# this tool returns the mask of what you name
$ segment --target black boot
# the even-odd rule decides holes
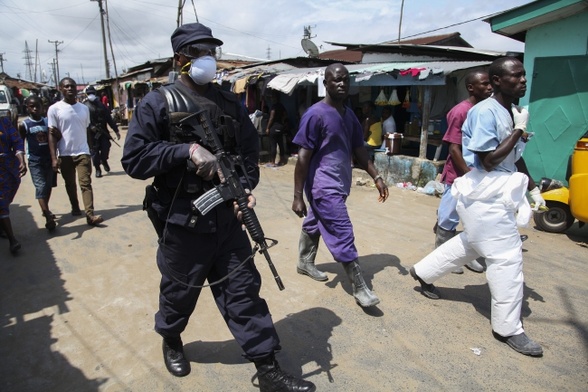
[[[173,375],[177,377],[182,377],[188,375],[191,370],[190,362],[185,358],[183,350],[183,344],[180,338],[170,339],[164,338],[162,346],[164,360],[167,370]]]
[[[101,178],[102,176],[102,172],[100,168],[101,167],[96,167],[95,173],[95,177],[97,178]]]
[[[286,373],[280,369],[279,365],[275,359],[274,354],[272,354],[267,357],[254,361],[257,371],[260,392],[313,392],[316,390],[316,386],[311,382],[293,376]]]
[[[109,170],[111,170],[109,165],[107,161],[103,161],[103,165],[105,170],[107,173],[111,171]]]
[[[328,280],[327,274],[317,269],[315,265],[315,260],[318,248],[319,236],[312,236],[302,229],[299,244],[299,259],[297,267],[297,272],[300,274],[306,275],[317,281],[324,281]]]
[[[362,307],[369,307],[377,305],[380,301],[380,300],[367,286],[362,274],[361,269],[356,259],[353,262],[341,263],[352,285],[353,293],[357,303]]]

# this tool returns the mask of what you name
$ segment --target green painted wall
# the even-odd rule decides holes
[[[576,55],[588,55],[588,11],[562,20],[539,26],[528,31],[526,36],[524,58],[524,63],[528,78],[528,93],[532,88],[532,78],[535,58],[540,57],[565,56]],[[528,94],[520,100],[521,105],[528,105],[530,94]]]
[[[588,80],[585,79],[588,63],[588,11],[567,18],[536,27],[527,31],[524,63],[528,80],[527,95],[521,99],[520,105],[529,105],[530,116],[529,131],[536,132],[535,138],[528,143],[524,157],[532,177],[536,181],[543,177],[547,177],[565,181],[567,162],[576,140],[588,130]],[[552,78],[546,78],[544,66],[540,75],[535,72],[536,63],[545,62],[545,57],[559,57],[561,61],[555,61],[551,74]],[[566,57],[573,58],[576,64],[580,63],[580,68],[568,69]],[[533,82],[542,83],[536,86],[534,91]],[[584,76],[579,78],[573,75]],[[549,83],[551,87],[544,84]]]

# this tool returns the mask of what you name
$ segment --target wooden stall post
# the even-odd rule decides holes
[[[426,159],[427,150],[428,142],[428,126],[430,117],[430,113],[432,92],[432,87],[427,84],[424,88],[424,94],[422,106],[422,111],[421,132],[419,152],[419,158]]]

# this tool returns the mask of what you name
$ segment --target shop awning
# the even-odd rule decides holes
[[[346,65],[350,74],[352,86],[397,86],[420,85],[442,85],[446,83],[445,76],[455,71],[489,65],[490,61],[421,61],[417,62],[405,62],[358,64]],[[280,72],[268,83],[268,87],[289,94],[293,92],[297,85],[314,84],[318,78],[324,76],[325,66],[317,68],[298,68]]]

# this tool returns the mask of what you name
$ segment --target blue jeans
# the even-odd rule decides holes
[[[456,230],[460,219],[456,209],[457,204],[457,200],[451,194],[451,185],[445,184],[445,189],[440,202],[438,210],[438,216],[437,220],[438,226],[445,230],[450,231]]]
[[[49,160],[29,160],[29,168],[32,181],[35,188],[35,199],[47,199],[51,194],[51,188],[56,185],[56,181],[57,173],[53,171],[50,158]]]

